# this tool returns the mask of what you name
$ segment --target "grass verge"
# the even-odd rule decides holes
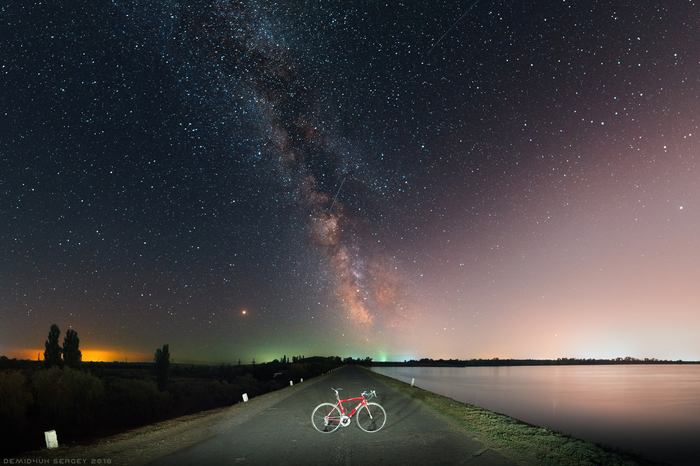
[[[454,400],[371,371],[373,376],[410,397],[432,408],[439,413],[455,421],[466,431],[487,439],[495,448],[512,460],[525,465],[566,466],[577,465],[588,466],[657,466],[664,463],[653,462],[633,453],[609,446],[578,439],[565,434],[526,423],[502,414],[479,407]]]

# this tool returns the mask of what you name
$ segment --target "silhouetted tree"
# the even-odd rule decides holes
[[[66,333],[63,344],[63,360],[66,365],[71,368],[78,368],[82,361],[82,355],[79,346],[79,339],[76,331],[70,328]]]
[[[60,328],[55,324],[53,324],[50,329],[46,343],[45,341],[44,363],[47,368],[55,366],[61,366],[62,362],[61,358],[62,350],[59,344],[60,334]]]
[[[168,377],[170,362],[169,345],[165,344],[162,349],[157,349],[154,360],[155,365],[158,388],[161,392],[167,389]]]

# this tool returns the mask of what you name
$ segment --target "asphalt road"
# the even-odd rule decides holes
[[[347,366],[302,385],[290,395],[264,409],[249,416],[245,421],[219,429],[218,434],[195,445],[159,459],[151,464],[160,466],[183,465],[330,465],[437,465],[462,464],[484,466],[516,466],[513,462],[471,437],[452,422],[446,420],[430,409],[389,387],[360,368]],[[365,390],[376,390],[378,397],[372,400],[382,405],[387,413],[387,422],[383,429],[375,433],[366,433],[359,428],[354,417],[349,427],[342,427],[330,434],[319,433],[311,424],[311,413],[319,403],[335,401],[331,387],[344,389],[340,392],[343,398],[357,397]]]

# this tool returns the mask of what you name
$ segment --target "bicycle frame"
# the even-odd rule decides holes
[[[367,402],[364,396],[356,398],[352,398],[348,399],[340,400],[336,393],[337,402],[335,406],[339,406],[342,416],[352,417],[357,411],[359,409],[363,406],[365,406],[369,409]],[[347,415],[345,411],[342,402],[358,401],[356,400],[361,400],[355,408]],[[342,421],[338,418],[337,421]],[[328,418],[332,420],[336,420],[331,418]]]

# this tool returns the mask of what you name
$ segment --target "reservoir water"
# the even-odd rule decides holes
[[[520,420],[587,440],[615,446],[643,454],[646,458],[679,466],[700,464],[700,365],[592,365],[588,366],[532,366],[448,368],[444,367],[372,367],[375,372],[409,383],[414,379],[416,386],[454,399],[501,413]]]

